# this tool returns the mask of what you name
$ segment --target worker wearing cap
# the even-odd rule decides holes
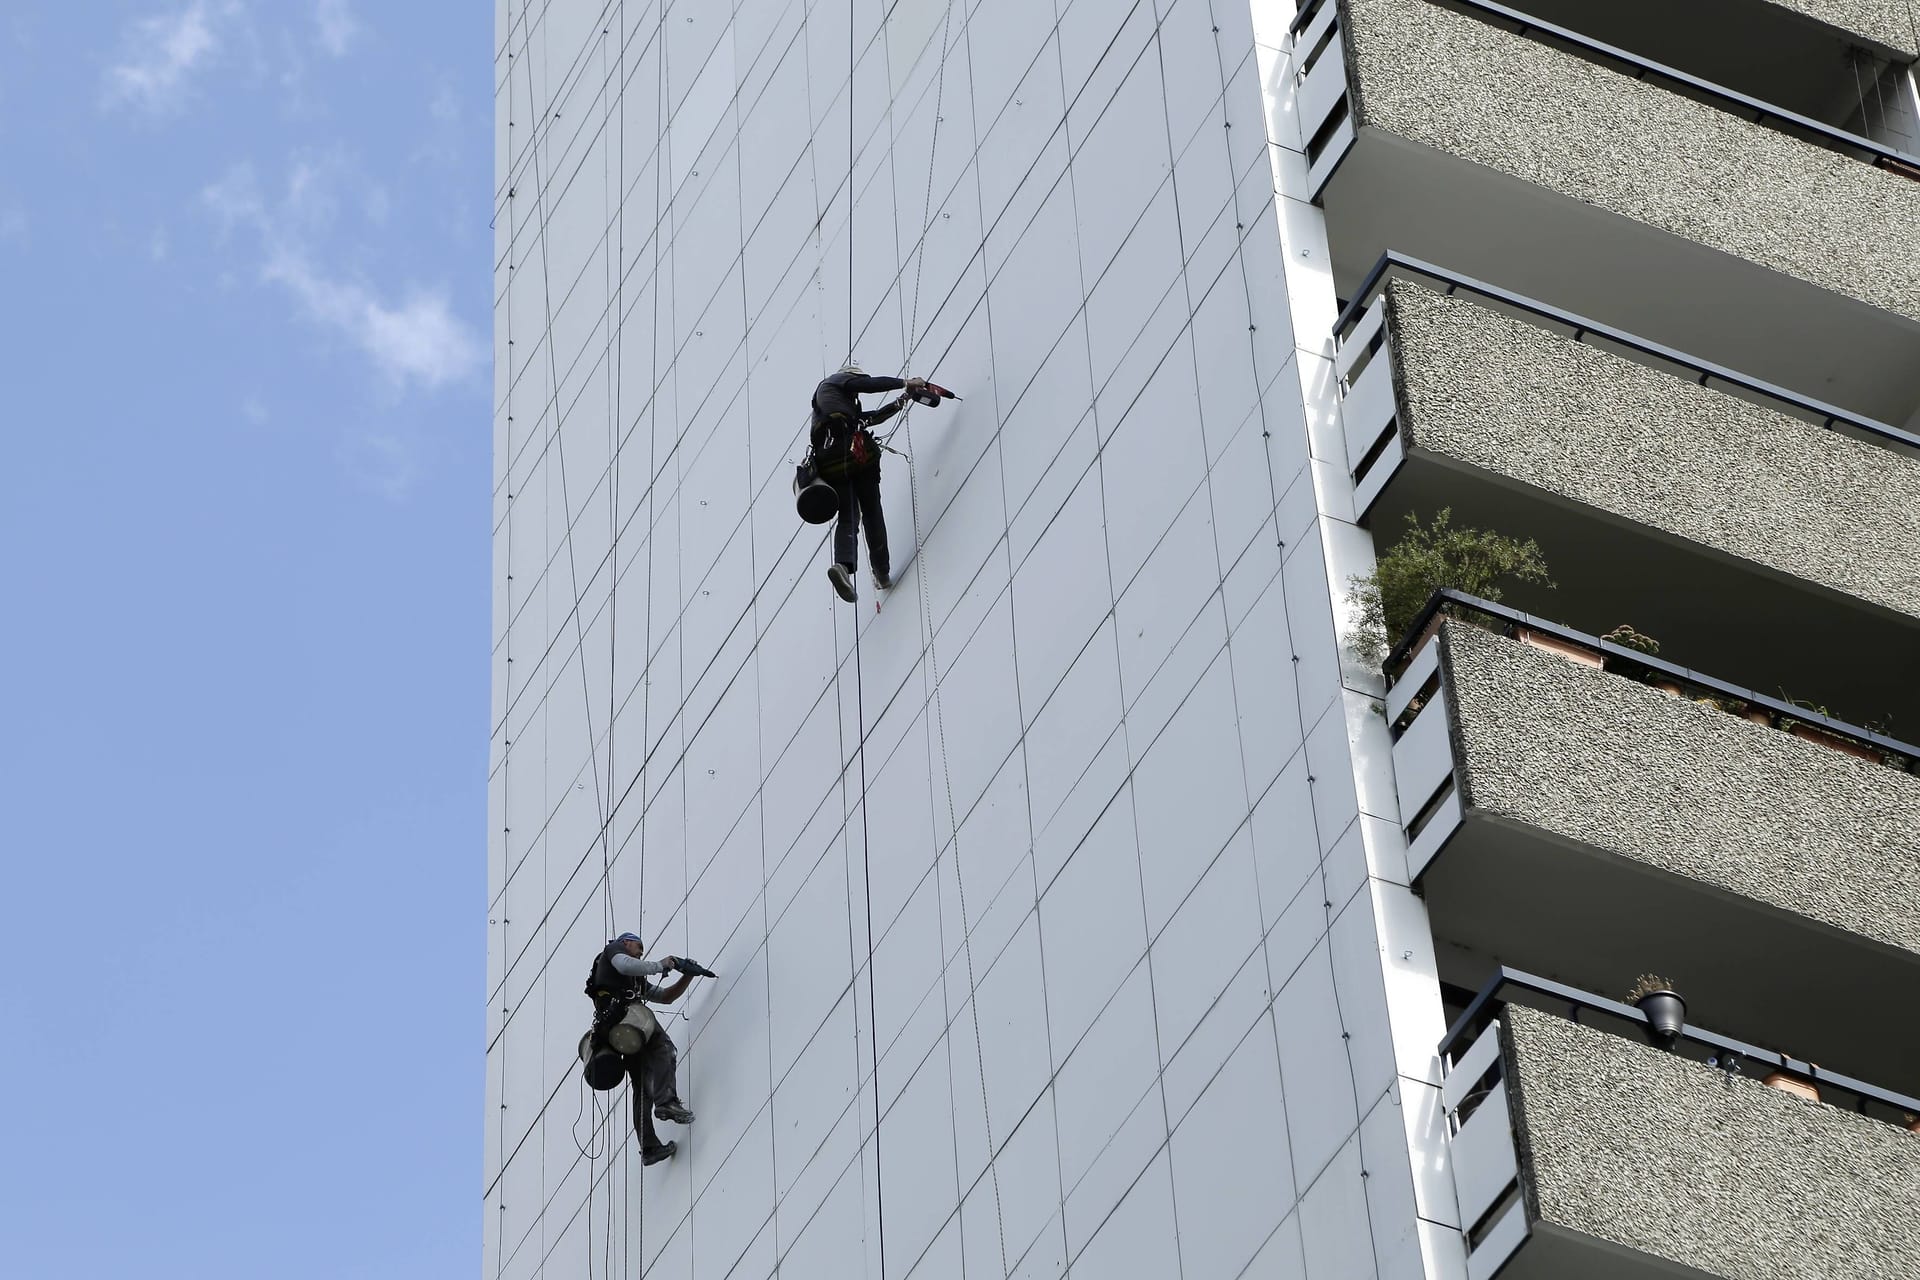
[[[869,429],[897,414],[916,390],[926,386],[925,379],[867,375],[851,361],[817,385],[811,401],[810,445],[819,475],[835,488],[840,503],[828,573],[835,592],[848,602],[855,601],[856,530],[864,525],[873,582],[878,591],[891,587],[889,546],[881,502],[879,448]],[[863,408],[859,397],[891,391],[907,393],[871,411]]]
[[[672,955],[656,960],[645,959],[643,942],[638,935],[627,931],[610,940],[596,958],[586,988],[595,1005],[595,1030],[624,1016],[628,1007],[637,1003],[670,1004],[679,1001],[693,978],[687,963]],[[650,1165],[669,1158],[678,1149],[675,1141],[661,1142],[654,1128],[654,1119],[689,1125],[695,1117],[678,1097],[676,1081],[677,1046],[656,1023],[641,1051],[625,1058],[633,1101],[633,1121],[642,1149],[643,1164]],[[681,976],[664,988],[649,980],[678,969]]]

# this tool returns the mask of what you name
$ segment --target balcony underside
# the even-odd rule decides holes
[[[1788,696],[1820,704],[1850,723],[1889,723],[1892,734],[1909,738],[1920,731],[1920,684],[1909,677],[1920,660],[1920,622],[1831,589],[1820,587],[1416,448],[1382,490],[1365,523],[1384,544],[1395,537],[1409,511],[1427,520],[1439,508],[1452,508],[1454,525],[1480,527],[1538,540],[1557,588],[1509,588],[1504,603],[1597,635],[1625,622],[1660,641],[1662,658],[1770,696]]]
[[[1776,384],[1894,426],[1920,426],[1920,323],[1376,128],[1363,128],[1323,190],[1337,291],[1350,299],[1382,252],[1396,250],[1590,317],[1708,361],[1764,377]]]
[[[1528,1238],[1499,1272],[1500,1280],[1718,1280],[1713,1274],[1545,1223],[1535,1223]]]
[[[1920,1024],[1893,1014],[1888,1001],[1920,984],[1920,958],[1593,847],[1561,839],[1530,826],[1469,811],[1458,830],[1420,880],[1439,950],[1440,978],[1472,990],[1499,964],[1522,968],[1589,990],[1621,994],[1638,974],[1652,970],[1673,976],[1688,1000],[1689,1017],[1735,1038],[1815,1060],[1833,1070],[1909,1091],[1919,1082]]]
[[[1854,118],[1861,89],[1855,50],[1878,40],[1847,32],[1782,6],[1750,0],[1692,0],[1680,5],[1667,0],[1615,0],[1603,6],[1585,0],[1501,0],[1510,8],[1793,112],[1843,128]],[[1899,57],[1913,39],[1909,31],[1879,33],[1900,42],[1900,48],[1878,47],[1880,57]],[[1832,13],[1833,21],[1845,21],[1844,14]]]

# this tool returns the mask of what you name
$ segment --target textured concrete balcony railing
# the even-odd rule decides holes
[[[1804,725],[1794,733],[1741,718],[1771,701],[1739,698],[1705,676],[1681,697],[1598,666],[1635,667],[1634,654],[1593,642],[1559,646],[1579,659],[1449,620],[1396,680],[1386,700],[1401,814],[1410,838],[1409,867],[1427,900],[1444,980],[1471,989],[1494,963],[1514,964],[1591,990],[1622,990],[1642,971],[1675,975],[1722,1030],[1908,1091],[1920,1081],[1920,1023],[1888,1014],[1887,1000],[1920,984],[1920,778],[1896,742],[1849,744]],[[1717,696],[1713,706],[1689,696],[1703,687]]]
[[[1480,1227],[1470,1235],[1469,1276],[1522,1280],[1629,1280],[1680,1275],[1746,1280],[1912,1280],[1920,1275],[1920,1214],[1915,1213],[1914,1187],[1920,1186],[1920,1137],[1900,1127],[1902,1116],[1861,1114],[1771,1087],[1745,1072],[1757,1067],[1714,1035],[1692,1044],[1692,1027],[1671,1053],[1631,1038],[1631,1023],[1614,1035],[1583,1022],[1621,1022],[1578,992],[1571,1003],[1544,1008],[1506,1001],[1479,1011],[1486,1024],[1476,1038],[1450,1037],[1444,1099],[1450,1118],[1452,1168],[1463,1219]]]
[[[1368,522],[1383,546],[1399,536],[1406,516],[1451,508],[1456,523],[1537,539],[1559,587],[1513,592],[1513,604],[1600,633],[1626,620],[1660,640],[1665,656],[1748,686],[1814,700],[1851,719],[1920,727],[1920,687],[1887,676],[1920,661],[1920,438],[1800,400],[1767,397],[1761,382],[1699,368],[1628,346],[1630,335],[1597,333],[1568,313],[1524,311],[1531,303],[1432,269],[1429,278],[1389,278],[1379,299],[1347,326],[1339,353],[1348,453]],[[1836,661],[1835,637],[1843,633],[1846,661]]]
[[[1909,425],[1920,411],[1920,209],[1920,181],[1565,51],[1423,0],[1324,0],[1296,38],[1297,117],[1329,228],[1336,286],[1348,298],[1381,252],[1395,249],[1546,300],[1731,367],[1763,370],[1781,384],[1895,425]]]

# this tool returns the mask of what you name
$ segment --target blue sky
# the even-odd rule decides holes
[[[491,6],[444,0],[8,0],[0,10],[0,380],[8,448],[0,513],[9,605],[0,615],[0,795],[5,798],[0,912],[0,1273],[10,1277],[472,1277],[479,1268],[488,622]]]

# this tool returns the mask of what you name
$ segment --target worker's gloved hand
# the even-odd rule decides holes
[[[927,380],[923,377],[909,377],[905,379],[905,390],[911,392],[923,389],[926,385]]]
[[[663,968],[663,972],[680,968],[682,962],[680,958],[674,956],[668,955],[659,958]]]

